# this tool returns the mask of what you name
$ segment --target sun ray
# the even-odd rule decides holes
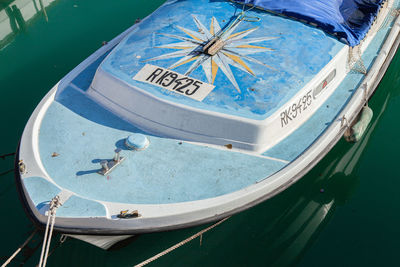
[[[232,40],[228,43],[233,45],[234,44],[238,45],[243,44],[250,44],[265,41],[273,40],[278,38],[280,37],[260,37],[256,38],[252,38],[236,40]]]
[[[211,65],[212,79],[211,84],[215,84],[214,83],[218,70],[218,66],[215,62],[215,61],[211,59]]]
[[[246,55],[241,54],[237,53],[234,51],[226,49],[223,50],[237,56],[242,57],[254,63],[260,64],[261,65],[266,66],[266,67],[276,71],[276,69],[260,61]]]
[[[172,46],[173,47],[169,47],[167,48],[178,50],[185,50],[194,48],[192,47],[186,47]],[[161,47],[154,47],[157,48],[163,48]]]
[[[224,52],[224,55],[228,57],[232,60],[237,63],[241,66],[249,73],[254,76],[255,76],[254,72],[251,70],[241,58],[235,55],[229,54]]]
[[[169,67],[170,70],[171,68],[171,70],[180,66],[188,63],[192,61],[197,59],[199,56],[190,57],[188,56],[186,57],[185,57],[180,60]]]
[[[198,58],[190,67],[184,75],[188,76],[189,75],[203,63],[208,57],[207,55],[203,54],[201,54]]]
[[[274,51],[273,49],[265,47],[260,46],[248,45],[241,45],[234,47],[237,48],[249,48],[260,49],[264,49],[272,51]]]
[[[222,50],[222,52],[229,52],[229,53],[233,51],[234,52],[239,55],[240,54],[241,56],[250,55],[261,53],[272,52],[276,50],[266,49],[260,49],[244,48],[226,47],[225,46]]]
[[[207,79],[208,83],[212,84],[212,59],[213,58],[209,57],[202,63],[202,67]]]
[[[188,52],[186,51],[179,51],[171,53],[161,55],[147,60],[142,61],[144,62],[153,61],[157,60],[168,59],[179,57],[184,57],[191,53],[189,52],[194,52],[194,50],[192,50]]]
[[[231,66],[252,76],[256,76],[249,63],[253,63],[261,65],[274,70],[274,68],[248,55],[268,51],[274,51],[274,49],[258,45],[252,44],[275,39],[280,37],[268,37],[244,38],[258,29],[258,27],[251,28],[246,30],[235,33],[241,22],[237,23],[223,31],[216,18],[212,16],[209,29],[204,26],[196,16],[192,15],[193,20],[196,25],[198,32],[178,26],[176,27],[188,36],[187,37],[170,34],[160,34],[167,37],[180,40],[180,42],[157,46],[155,48],[175,49],[179,51],[158,56],[145,61],[151,61],[175,58],[181,58],[168,68],[173,69],[192,62],[192,63],[184,75],[188,76],[194,71],[201,66],[209,83],[214,84],[219,75],[220,71],[230,82],[237,91],[241,93],[240,88],[232,71]],[[221,38],[224,42],[222,48],[214,54],[202,51],[209,41],[216,37]]]
[[[234,61],[229,57],[223,53],[222,52],[221,56],[228,64],[233,66],[237,68],[238,69],[242,70],[244,72],[249,73],[247,74],[252,75],[252,73],[251,73],[245,68],[241,65]]]
[[[192,43],[186,42],[182,42],[178,43],[174,43],[165,45],[155,46],[155,48],[159,48],[176,49],[192,49],[197,47],[198,45]]]
[[[234,86],[236,90],[240,93],[241,91],[237,82],[228,64],[225,63],[218,54],[213,57],[213,60],[218,66],[221,70],[231,82]]]
[[[198,41],[194,39],[192,39],[185,37],[169,34],[161,33],[159,34],[161,35],[172,38],[184,41],[190,42],[195,44],[200,45],[203,43],[202,41]]]
[[[221,28],[216,18],[214,17],[212,17],[212,26],[213,24],[212,28],[214,33],[213,34],[215,35],[220,33],[221,32]]]
[[[199,21],[195,15],[192,15],[192,17],[196,25],[201,33],[205,34],[205,35],[208,40],[212,38],[213,36],[203,24]]]
[[[231,35],[236,29],[240,24],[241,23],[238,23],[232,27],[225,32],[222,39],[225,40],[231,36]]]
[[[182,27],[178,26],[176,27],[194,39],[198,41],[203,42],[207,40],[204,35],[204,34],[192,31],[193,30],[186,29]]]
[[[226,41],[231,40],[242,39],[244,37],[258,29],[258,27],[254,27],[256,28],[253,28],[240,32],[233,34],[227,37]]]

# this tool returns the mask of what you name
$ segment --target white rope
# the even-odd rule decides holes
[[[1,265],[1,267],[4,267],[8,265],[17,255],[29,242],[34,236],[37,230],[35,229],[34,231],[22,245],[18,248],[6,262]]]
[[[50,205],[49,209],[47,213],[48,218],[46,226],[44,239],[41,253],[40,260],[38,266],[41,267],[45,267],[47,262],[48,254],[50,246],[52,236],[52,232],[53,232],[56,214],[56,210],[61,204],[59,198],[59,196],[55,196],[50,203]]]
[[[53,231],[55,219],[55,212],[53,217],[52,215],[51,229],[50,227],[50,229],[49,236],[47,244],[46,251],[44,256],[43,263],[42,267],[45,267],[47,262],[48,255],[51,241]]]
[[[163,251],[148,259],[134,266],[135,267],[140,267],[144,266],[161,257],[167,254],[185,244],[200,236],[201,243],[202,239],[202,235],[208,231],[221,224],[225,221],[231,217],[227,217],[210,226],[206,228],[194,235],[193,235],[186,239]]]
[[[43,248],[45,248],[45,244],[47,244],[47,241],[48,231],[51,217],[50,219],[50,209],[48,212],[48,219],[46,225],[45,234],[44,236],[42,249],[40,257],[40,261],[38,266],[41,267],[45,249]]]

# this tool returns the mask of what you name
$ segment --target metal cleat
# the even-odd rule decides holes
[[[101,169],[97,172],[100,174],[104,176],[107,175],[114,169],[123,161],[125,160],[125,157],[121,157],[120,154],[121,148],[120,150],[119,148],[115,150],[115,154],[112,160],[103,160],[100,162],[101,166]]]
[[[138,210],[135,210],[131,212],[128,211],[130,210],[123,210],[119,212],[121,213],[117,215],[118,218],[127,219],[132,218],[136,218],[141,216],[138,212]]]

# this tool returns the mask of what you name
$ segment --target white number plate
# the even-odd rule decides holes
[[[213,90],[215,86],[175,72],[173,71],[149,64],[146,64],[132,79],[143,82],[157,86],[186,96],[196,100],[201,101]]]

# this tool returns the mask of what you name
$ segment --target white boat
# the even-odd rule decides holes
[[[131,235],[182,228],[219,220],[253,206],[279,193],[297,181],[315,165],[359,118],[359,114],[378,85],[399,45],[400,20],[395,11],[398,1],[372,1],[365,16],[364,33],[354,39],[352,32],[332,31],[322,22],[289,9],[282,11],[259,4],[266,1],[255,1],[257,8],[242,2],[197,0],[187,1],[170,0],[145,19],[106,44],[69,73],[49,91],[32,114],[22,136],[18,153],[16,180],[23,204],[30,218],[40,227],[47,225],[50,205],[56,203],[55,230],[105,248]],[[298,0],[292,0],[299,5],[307,5]]]

